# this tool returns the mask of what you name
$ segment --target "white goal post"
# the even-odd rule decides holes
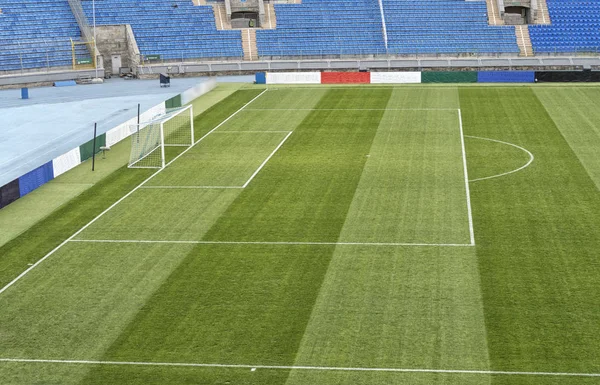
[[[131,137],[131,149],[128,168],[164,168],[166,163],[165,147],[172,146],[190,146],[194,144],[194,140],[193,107],[190,105],[185,107],[171,109],[147,122],[142,123],[129,126]]]

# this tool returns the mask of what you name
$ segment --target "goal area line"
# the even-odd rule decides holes
[[[286,132],[287,134],[280,142],[276,147],[268,156],[245,182],[242,186],[220,186],[198,185],[197,186],[191,185],[184,185],[180,186],[170,185],[159,185],[141,186],[142,189],[245,189],[249,184],[258,174],[262,169],[275,154],[283,145],[291,135],[294,131],[278,131],[278,133]],[[263,131],[270,133],[274,131]]]
[[[217,245],[221,244],[226,245],[293,245],[338,246],[396,246],[429,247],[474,247],[474,244],[448,243],[411,243],[389,242],[337,242],[283,241],[220,241],[186,240],[120,240],[98,239],[72,239],[68,242],[85,243],[136,243],[159,244],[192,244]]]
[[[549,372],[523,371],[472,370],[464,369],[441,369],[419,368],[355,367],[325,366],[281,365],[260,365],[238,364],[198,363],[158,362],[126,361],[77,360],[4,358],[0,358],[0,363],[62,364],[71,365],[95,365],[118,366],[142,366],[165,367],[217,368],[232,369],[248,369],[254,372],[256,369],[271,370],[288,370],[321,371],[364,372],[385,372],[415,374],[421,373],[428,374],[453,374],[476,375],[533,376],[578,377],[600,377],[600,373]]]

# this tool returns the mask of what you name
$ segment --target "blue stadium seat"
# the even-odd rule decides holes
[[[444,0],[426,0],[418,2],[406,0],[383,0],[388,36],[388,49],[385,49],[379,5],[377,1],[367,0],[304,0],[301,5],[289,4],[276,4],[277,30],[257,31],[257,43],[260,56],[370,55],[377,54],[413,54],[418,53],[435,54],[486,53],[518,53],[514,27],[492,27],[487,24],[487,9],[484,1]]]
[[[600,52],[600,0],[588,0],[584,1],[568,0],[547,0],[548,10],[552,25],[533,25],[529,27],[531,41],[535,53],[553,53]]]
[[[80,41],[80,31],[76,21],[66,0],[37,0],[33,1],[15,0],[0,0],[0,8],[2,12],[0,16],[0,71],[7,71],[25,69],[68,66],[72,65],[72,51],[70,40]],[[77,46],[78,57],[87,55],[85,45]]]
[[[423,0],[419,1],[403,0],[383,0],[389,42],[388,46],[391,54],[462,54],[466,53],[477,54],[510,53],[519,53],[514,26],[489,26],[487,19],[487,9],[485,1],[441,0]]]

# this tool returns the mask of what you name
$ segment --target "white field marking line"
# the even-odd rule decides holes
[[[457,108],[250,108],[245,111],[295,111],[293,110],[303,111],[351,111],[355,110],[360,111],[421,111],[425,110],[442,111],[455,111]]]
[[[243,186],[142,186],[142,188],[149,189],[244,189],[265,165],[268,161],[283,144],[287,139],[291,135],[292,131],[220,131],[214,133],[244,133],[248,132],[253,133],[288,133],[285,137],[275,149],[268,157],[259,167],[245,183]]]
[[[241,186],[163,186],[157,185],[155,186],[142,186],[141,189],[243,189],[243,187]]]
[[[332,245],[367,246],[405,246],[428,247],[471,247],[475,245],[471,244],[440,244],[418,243],[393,243],[371,242],[296,242],[276,241],[203,241],[181,240],[103,240],[81,239],[73,239],[69,242],[94,243],[153,243],[176,244],[180,243],[185,244],[205,244],[209,245],[214,244],[243,245]]]
[[[258,131],[254,130],[252,131],[219,131],[214,133],[217,134],[221,134],[240,133],[287,133],[291,131],[286,131],[272,130]]]
[[[265,365],[202,363],[153,362],[82,360],[37,359],[4,358],[0,358],[0,362],[27,363],[73,364],[98,365],[148,366],[214,368],[249,369],[286,370],[338,371],[355,372],[385,372],[408,373],[432,373],[455,374],[494,375],[548,376],[571,377],[600,377],[600,373],[549,372],[519,371],[470,370],[462,369],[436,369],[414,368],[393,368],[359,367],[309,366],[281,365]]]
[[[158,170],[121,198],[106,209],[59,245],[20,274],[14,279],[6,285],[0,289],[0,295],[4,292],[50,256],[65,245],[104,215],[120,203],[161,172],[169,165],[173,163],[214,131],[223,125],[247,106],[265,93],[266,89],[239,109],[202,137],[191,146],[186,149],[165,165],[165,167]]]
[[[474,136],[469,135],[465,135],[465,137],[495,142],[511,146],[521,150],[527,153],[530,157],[528,162],[524,165],[514,170],[507,172],[499,174],[486,177],[479,178],[468,180],[472,182],[491,179],[500,177],[512,174],[522,170],[528,167],[534,160],[534,156],[531,152],[524,148],[515,144],[507,142],[494,139]]]
[[[461,110],[459,107],[458,113],[460,132],[461,145],[463,162],[463,168],[465,184],[468,216],[470,237],[470,241],[471,245],[475,246],[474,229],[472,215],[471,201],[470,194],[468,173],[467,166],[466,154],[464,136]]]
[[[248,185],[260,171],[266,164],[270,159],[281,147],[290,136],[293,132],[294,131],[290,131],[283,139],[279,144],[272,152],[263,162],[258,168],[245,183],[242,187],[242,188],[246,188]]]

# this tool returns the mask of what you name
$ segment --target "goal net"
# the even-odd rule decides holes
[[[188,106],[183,108],[169,109],[163,114],[154,118],[150,121],[140,124],[132,125],[129,127],[131,134],[131,150],[128,168],[161,168],[165,167],[165,147],[172,146],[190,146],[194,144],[193,110],[192,106]]]

